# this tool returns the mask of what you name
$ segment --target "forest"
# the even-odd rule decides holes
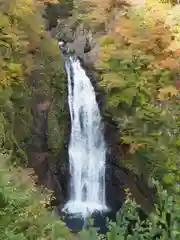
[[[138,240],[147,239],[180,240],[180,109],[180,6],[177,1],[153,0],[140,1],[134,0],[74,0],[72,5],[70,0],[0,0],[0,240],[95,240],[99,239],[116,240]],[[80,24],[93,33],[100,33],[97,39],[98,43],[98,58],[93,67],[98,75],[98,87],[102,90],[104,99],[102,110],[103,116],[111,118],[116,125],[120,144],[128,146],[127,150],[119,157],[119,166],[124,168],[141,178],[151,187],[155,188],[155,200],[152,204],[152,209],[142,218],[139,213],[140,207],[130,190],[126,189],[126,199],[122,207],[117,214],[116,222],[108,221],[108,232],[104,235],[100,235],[90,219],[88,228],[76,234],[71,232],[61,218],[55,212],[52,202],[52,191],[46,186],[39,184],[33,167],[36,162],[34,152],[43,152],[47,155],[58,156],[60,165],[64,166],[66,160],[65,151],[68,139],[68,112],[66,104],[67,89],[63,58],[59,50],[57,38],[48,29],[48,7],[56,4],[72,6],[71,12],[67,18],[68,23],[72,26]],[[45,143],[33,133],[38,132],[37,113],[41,121],[47,121],[47,128],[43,136]],[[51,158],[47,164],[55,164]],[[56,8],[56,15],[62,17]]]

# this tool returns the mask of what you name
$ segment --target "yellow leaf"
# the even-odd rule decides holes
[[[173,86],[167,86],[167,87],[160,89],[159,92],[158,99],[160,100],[164,100],[170,98],[168,97],[176,96],[178,94],[178,90]]]
[[[139,143],[133,143],[129,145],[131,146],[130,147],[129,152],[132,154],[134,154],[138,148],[142,147],[146,144],[142,143],[137,144]]]
[[[107,88],[110,89],[118,87],[119,88],[124,87],[126,84],[125,80],[118,75],[119,74],[113,73],[107,73],[103,75],[103,80],[101,85],[103,85]]]

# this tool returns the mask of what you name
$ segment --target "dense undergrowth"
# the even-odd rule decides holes
[[[95,67],[101,72],[102,77],[99,83],[105,93],[106,101],[104,107],[104,115],[110,115],[118,125],[119,141],[129,144],[129,151],[121,159],[120,164],[133,171],[138,175],[143,175],[147,182],[152,183],[149,179],[159,180],[156,184],[157,194],[153,212],[144,219],[140,219],[138,212],[139,207],[129,195],[121,210],[118,214],[116,223],[109,223],[110,228],[106,236],[108,240],[133,239],[157,239],[180,240],[179,226],[180,222],[179,188],[180,174],[179,170],[180,130],[179,109],[180,111],[179,86],[180,79],[179,70],[180,44],[180,7],[156,1],[146,1],[146,5],[142,8],[131,7],[123,1],[118,0],[92,1],[77,1],[76,3],[79,8],[74,10],[73,18],[96,31],[100,29],[104,31],[104,36],[100,40],[100,57]],[[33,118],[31,109],[34,103],[42,103],[48,100],[51,104],[49,118],[48,149],[54,153],[58,153],[63,147],[67,121],[67,115],[64,104],[65,88],[65,80],[62,61],[57,44],[45,29],[42,14],[46,3],[54,1],[12,0],[0,0],[0,121],[0,239],[5,240],[37,239],[41,240],[72,239],[93,240],[104,237],[97,234],[97,230],[92,227],[76,235],[71,234],[61,221],[52,213],[52,209],[48,209],[49,199],[49,193],[44,193],[41,189],[37,189],[29,171],[22,168],[19,159],[15,155],[15,149],[26,159],[26,154],[23,143],[31,139],[31,130]]]

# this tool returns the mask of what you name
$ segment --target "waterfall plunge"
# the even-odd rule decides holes
[[[104,138],[102,133],[101,116],[95,96],[95,92],[90,80],[81,66],[79,60],[70,58],[66,62],[66,69],[68,77],[68,98],[71,121],[71,131],[69,147],[69,161],[71,178],[70,187],[70,198],[64,208],[65,211],[71,214],[77,214],[84,217],[89,215],[96,211],[103,211],[107,210],[105,198],[105,166],[106,152]]]

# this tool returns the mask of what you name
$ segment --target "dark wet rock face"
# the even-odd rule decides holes
[[[47,100],[44,101],[38,104],[38,101],[34,101],[32,108],[33,117],[32,136],[31,140],[28,146],[28,167],[33,168],[37,177],[37,184],[42,185],[53,191],[53,195],[57,198],[52,202],[53,205],[58,206],[62,208],[67,197],[67,191],[68,173],[69,175],[68,168],[64,164],[60,163],[61,156],[55,156],[50,152],[48,150],[48,113],[51,103]]]

